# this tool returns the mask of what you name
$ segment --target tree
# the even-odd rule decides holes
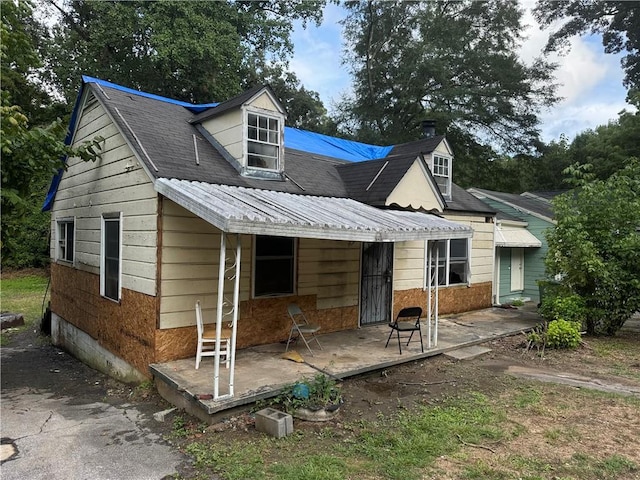
[[[569,154],[573,162],[592,165],[592,174],[603,181],[630,162],[632,157],[640,154],[640,113],[623,111],[617,120],[610,121],[607,125],[601,125],[592,130],[588,130],[577,135],[570,147]]]
[[[32,74],[40,65],[33,33],[36,29],[31,19],[31,3],[23,1],[2,4],[1,44],[0,65],[3,78],[0,105],[0,153],[2,157],[1,190],[0,195],[2,215],[1,220],[2,265],[23,266],[17,261],[18,257],[32,259],[42,254],[27,250],[25,239],[36,229],[25,229],[25,224],[33,225],[39,223],[31,221],[36,217],[44,222],[44,227],[41,231],[43,245],[46,250],[46,238],[47,222],[38,212],[46,190],[45,184],[59,168],[64,166],[62,159],[67,155],[78,156],[85,160],[94,160],[99,152],[99,139],[76,148],[65,145],[66,123],[60,119],[44,124],[33,123],[44,120],[48,115],[47,108],[51,104],[45,91],[31,79]]]
[[[561,275],[563,284],[583,299],[587,310],[586,328],[588,333],[612,335],[623,326],[625,321],[640,308],[640,162],[637,157],[629,160],[626,166],[605,180],[594,179],[587,166],[574,165],[567,170],[576,189],[554,199],[554,211],[557,225],[547,236],[549,247],[546,263],[548,274]]]
[[[324,1],[307,2],[299,0],[190,2],[178,1],[67,1],[63,4],[48,0],[61,13],[61,21],[54,26],[51,41],[46,54],[48,68],[52,73],[51,81],[71,103],[75,97],[80,76],[86,74],[145,91],[189,102],[202,103],[225,100],[241,92],[243,80],[256,64],[286,60],[292,49],[290,35],[293,20],[320,22]]]
[[[627,52],[621,62],[625,72],[624,84],[629,90],[631,96],[633,91],[640,89],[640,1],[595,1],[573,0],[567,1],[539,0],[534,10],[534,15],[543,27],[553,25],[562,20],[566,22],[550,36],[546,47],[546,51],[556,51],[566,49],[571,38],[577,35],[592,34],[602,35],[602,42],[606,53],[614,53]]]
[[[520,152],[530,150],[539,138],[539,110],[556,102],[552,76],[555,67],[539,59],[529,66],[519,59],[517,49],[521,42],[521,9],[513,2],[492,1],[486,2],[368,2],[348,2],[349,15],[344,22],[347,45],[345,62],[349,64],[354,81],[354,97],[341,103],[343,122],[341,127],[349,130],[362,141],[393,143],[418,139],[421,135],[421,120],[436,119],[438,132],[447,134],[457,150],[454,167],[468,165],[454,174],[458,182],[466,184],[465,172],[484,168],[485,164],[498,158],[493,146],[499,147],[505,152]],[[484,161],[475,168],[473,163]]]

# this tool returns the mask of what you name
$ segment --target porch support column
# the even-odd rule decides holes
[[[234,394],[235,360],[239,303],[240,274],[241,258],[241,240],[239,234],[235,234],[236,240],[236,248],[233,265],[227,268],[227,233],[221,232],[217,299],[216,322],[216,342],[214,362],[214,400],[228,398],[232,398]],[[220,353],[222,324],[226,315],[231,315],[232,332],[229,351],[229,383],[228,393],[220,396]],[[233,281],[233,298],[231,306],[224,300],[225,283]],[[223,310],[225,306],[230,308],[227,312]]]
[[[439,250],[437,241],[427,241],[427,287],[428,291],[427,300],[427,312],[428,322],[427,326],[428,344],[428,348],[437,347],[438,327],[439,274]],[[435,266],[433,276],[431,273],[434,263],[433,261],[434,251],[435,246]],[[434,296],[435,298],[435,305],[432,307]],[[433,331],[432,328],[432,321],[433,323]]]

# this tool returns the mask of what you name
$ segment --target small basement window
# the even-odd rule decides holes
[[[75,244],[75,218],[65,218],[57,221],[57,259],[60,260],[72,263],[74,262]]]
[[[280,166],[280,122],[278,118],[252,113],[248,113],[247,122],[247,167],[256,168],[278,171]]]
[[[254,297],[289,295],[295,293],[295,239],[287,237],[256,236],[254,254]]]

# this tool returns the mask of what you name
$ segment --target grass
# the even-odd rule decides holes
[[[0,282],[0,307],[3,312],[21,313],[24,317],[25,323],[25,328],[30,328],[35,325],[39,325],[42,315],[43,299],[47,290],[48,278],[43,274],[30,274],[25,276],[16,276],[9,278],[3,278]],[[0,344],[5,345],[9,343],[12,332],[8,331],[2,333],[0,337]],[[48,301],[48,291],[45,303]]]

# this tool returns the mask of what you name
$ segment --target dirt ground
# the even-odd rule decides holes
[[[616,339],[587,339],[582,347],[574,351],[546,351],[542,357],[536,350],[526,350],[526,337],[522,335],[495,340],[485,344],[492,351],[472,360],[456,361],[440,356],[345,380],[342,385],[345,402],[336,420],[331,425],[335,430],[359,420],[374,420],[381,415],[392,415],[402,409],[410,409],[418,405],[431,404],[472,391],[499,397],[513,382],[519,371],[533,371],[558,374],[564,378],[573,374],[588,380],[595,380],[596,385],[621,385],[629,388],[628,395],[640,397],[640,329],[623,331]],[[4,386],[6,372],[11,372],[12,379],[21,378],[25,386],[47,389],[83,402],[103,401],[114,405],[133,404],[151,419],[154,413],[171,407],[152,388],[131,386],[120,383],[88,367],[50,345],[47,337],[41,337],[33,328],[11,335],[8,346],[22,348],[27,352],[22,364],[2,365]],[[640,420],[637,405],[617,405],[604,416],[596,415],[607,403],[606,397],[590,404],[569,406],[569,411],[576,412],[570,420],[572,427],[583,433],[584,449],[596,452],[608,448],[640,464],[640,451],[637,447],[637,440],[640,436]],[[528,430],[527,441],[520,438],[500,447],[510,455],[518,452],[531,454],[531,448],[548,448],[548,432],[558,424],[558,418],[537,415],[517,417],[512,420]],[[214,435],[224,430],[226,438],[242,440],[260,434],[254,429],[252,412],[248,409],[221,416],[220,422],[209,427],[197,427],[205,435]],[[163,423],[150,420],[149,426],[180,448],[192,438],[175,439],[175,418],[178,413]],[[454,472],[436,478],[456,478],[456,459],[442,458],[437,466],[444,472]],[[486,450],[473,449],[473,457],[489,463],[499,461],[500,456]],[[296,420],[296,429],[319,432],[328,425]],[[193,478],[195,470],[187,464],[181,474],[183,478]],[[182,417],[195,426],[198,420]],[[540,436],[540,442],[530,443],[536,435]],[[560,444],[553,447],[560,450],[564,447]],[[541,390],[548,383],[540,382]]]

